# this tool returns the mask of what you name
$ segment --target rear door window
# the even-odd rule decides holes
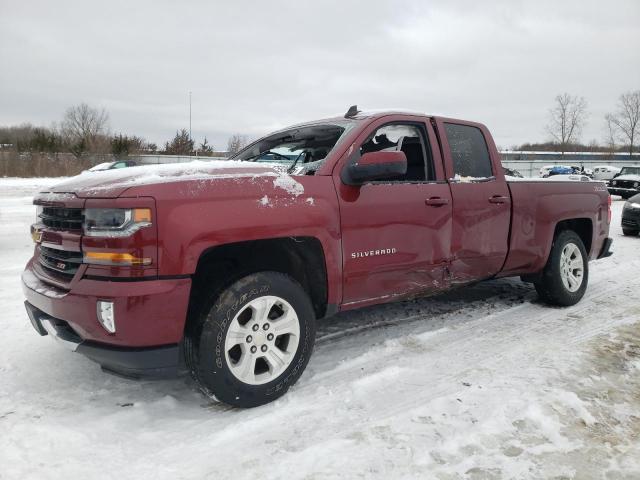
[[[445,129],[450,149],[453,164],[454,174],[457,177],[483,179],[489,178],[493,176],[492,165],[487,145],[481,130],[476,127],[450,123],[445,123]]]

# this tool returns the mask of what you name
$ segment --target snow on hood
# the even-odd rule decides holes
[[[253,179],[261,177],[274,177],[274,187],[279,188],[296,197],[304,193],[304,187],[286,172],[286,167],[280,165],[238,161],[225,160],[223,161],[193,161],[188,163],[148,165],[93,172],[86,171],[53,186],[49,191],[56,193],[74,193],[80,197],[91,197],[114,198],[120,195],[132,187],[168,183],[190,181],[212,181],[226,179],[238,179],[242,178]]]

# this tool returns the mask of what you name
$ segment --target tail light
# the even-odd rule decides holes
[[[608,224],[610,224],[612,219],[612,210],[611,205],[612,207],[612,200],[611,195],[608,195]]]

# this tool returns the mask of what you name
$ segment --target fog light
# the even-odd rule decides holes
[[[115,319],[115,315],[113,302],[98,300],[97,303],[97,317],[99,321],[102,325],[108,332],[113,334],[116,330]]]

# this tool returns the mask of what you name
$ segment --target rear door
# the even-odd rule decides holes
[[[343,257],[343,308],[350,308],[402,298],[448,287],[446,270],[451,234],[451,197],[438,149],[431,150],[431,145],[437,145],[437,140],[430,124],[421,117],[394,116],[378,119],[361,134],[333,173],[340,204]],[[369,151],[396,149],[406,152],[408,166],[407,174],[400,178],[370,182],[360,186],[345,186],[340,179],[340,172],[349,162],[357,147],[361,155]]]
[[[445,167],[453,199],[453,215],[451,253],[451,283],[465,283],[493,276],[501,270],[507,255],[510,223],[510,194],[501,167],[501,163],[491,137],[485,127],[479,124],[437,118],[436,122],[441,138]]]

